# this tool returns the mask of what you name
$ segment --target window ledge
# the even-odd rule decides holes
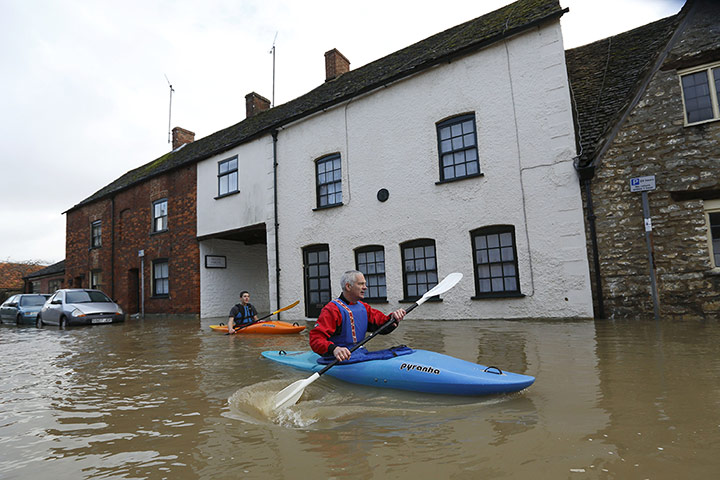
[[[330,205],[313,208],[312,211],[314,211],[325,210],[334,208],[339,207],[344,205],[345,204],[341,202],[341,203]]]
[[[415,303],[422,297],[418,297],[414,298],[404,298],[399,301],[399,303]],[[429,298],[426,302],[442,302],[443,300],[438,296],[434,296]]]
[[[164,294],[162,295],[153,295],[149,298],[154,299],[168,299],[170,298],[169,294]]]
[[[156,231],[152,231],[148,234],[151,236],[157,235],[165,233],[169,231],[169,229],[165,229],[163,230]]]
[[[240,193],[240,190],[237,190],[230,192],[214,197],[215,201],[216,200],[232,196]]]
[[[714,122],[720,121],[720,118],[712,118],[710,119],[704,120],[692,123],[686,123],[685,122],[684,127],[693,127],[702,125]]]
[[[388,303],[388,301],[386,297],[382,297],[380,298],[365,298],[362,300],[364,303],[371,304],[375,304]]]
[[[527,295],[520,293],[494,293],[490,294],[476,295],[470,298],[473,300],[500,299],[513,298],[523,298]]]
[[[705,272],[704,275],[709,277],[720,276],[720,267],[715,267]]]
[[[438,185],[460,181],[467,179],[482,177],[484,176],[484,173],[480,172],[475,174],[465,176],[451,179],[437,181],[435,184]]]

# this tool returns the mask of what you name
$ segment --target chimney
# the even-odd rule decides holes
[[[326,82],[332,80],[349,71],[350,69],[350,61],[336,49],[333,49],[325,53]]]
[[[195,133],[185,129],[178,127],[172,128],[172,149],[175,150],[181,146],[185,144],[193,142],[194,140]]]
[[[246,118],[249,118],[261,112],[269,109],[271,104],[270,100],[254,92],[251,92],[245,96],[246,100]]]

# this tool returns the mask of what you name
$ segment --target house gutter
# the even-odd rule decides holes
[[[278,214],[278,190],[277,186],[278,182],[277,175],[277,170],[278,166],[277,155],[278,129],[275,129],[271,132],[273,141],[273,182],[274,204],[274,220],[275,252],[275,256],[276,270],[275,274],[276,286],[276,308],[280,308],[280,272],[281,272],[279,260],[279,242],[278,235],[279,231]]]

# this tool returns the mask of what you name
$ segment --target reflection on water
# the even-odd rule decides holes
[[[131,320],[121,324],[66,329],[0,326],[0,479],[41,478],[65,479],[92,478],[295,478],[312,475],[322,478],[394,478],[415,480],[442,478],[716,478],[720,471],[715,453],[720,445],[720,325],[711,323],[483,321],[437,322],[407,319],[394,334],[376,337],[369,346],[378,349],[400,344],[436,351],[506,370],[537,376],[534,386],[513,395],[470,398],[357,387],[326,376],[309,386],[296,406],[276,413],[269,406],[274,395],[291,383],[310,374],[275,364],[259,356],[263,350],[306,350],[308,333],[283,336],[223,335],[208,328],[219,319],[193,320],[171,318],[163,320]]]

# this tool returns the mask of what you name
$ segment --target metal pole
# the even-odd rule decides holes
[[[652,296],[655,320],[659,320],[659,305],[654,263],[653,259],[652,236],[652,223],[649,210],[648,196],[647,191],[641,191],[646,242],[648,250],[648,256]]]
[[[144,256],[142,256],[141,259],[141,276],[140,274],[141,280],[141,318],[145,319],[144,318],[144,302],[145,298],[144,291]]]

